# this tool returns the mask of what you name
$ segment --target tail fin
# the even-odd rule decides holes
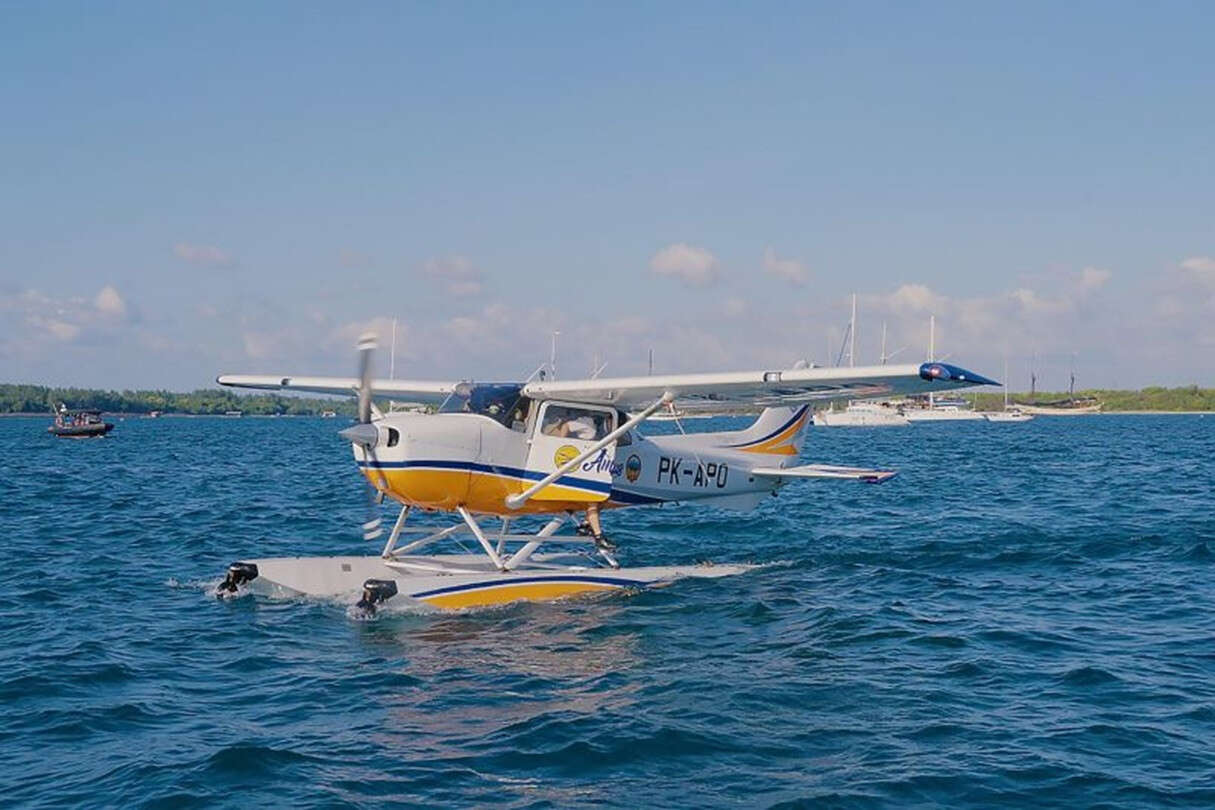
[[[795,409],[791,407],[772,407],[765,409],[750,427],[733,435],[727,447],[740,451],[779,457],[779,466],[784,467],[797,463],[806,429],[812,419],[809,405],[803,405]]]

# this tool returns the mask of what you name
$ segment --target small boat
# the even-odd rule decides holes
[[[1075,399],[1046,403],[1020,403],[1017,407],[1024,412],[1030,414],[1048,416],[1071,416],[1101,413],[1103,405],[1095,399],[1088,398],[1086,399]]]
[[[819,411],[814,415],[813,425],[818,426],[845,427],[851,426],[858,427],[907,426],[910,422],[900,409],[889,405],[872,402],[850,402],[846,408],[837,411],[834,407]]]
[[[1004,411],[988,412],[984,414],[989,422],[1007,423],[1031,421],[1034,417],[1030,414],[1024,412],[1018,408],[1014,408]]]
[[[336,412],[332,410],[325,410],[320,414],[321,418],[336,418]]]
[[[224,413],[224,417],[240,418],[244,413],[240,410],[229,410]]]
[[[101,410],[90,410],[68,411],[65,405],[61,403],[56,413],[54,422],[47,431],[56,436],[70,438],[88,438],[105,436],[115,426],[101,419]]]
[[[1004,369],[1004,406],[1002,411],[983,412],[989,422],[1008,423],[1014,423],[1031,421],[1034,417],[1017,406],[1011,405],[1009,400],[1008,383],[1008,364],[1006,359]]]

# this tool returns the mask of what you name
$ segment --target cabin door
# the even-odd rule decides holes
[[[534,425],[526,467],[530,478],[539,480],[588,450],[615,428],[615,412],[611,409],[578,404],[549,401],[543,403]],[[533,500],[595,502],[606,500],[610,494],[615,457],[614,441],[590,456],[572,470],[533,496]]]

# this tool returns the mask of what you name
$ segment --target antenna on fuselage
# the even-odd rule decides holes
[[[552,334],[551,348],[549,366],[550,374],[552,381],[557,379],[556,365],[557,349],[557,341],[560,331],[554,330]]]

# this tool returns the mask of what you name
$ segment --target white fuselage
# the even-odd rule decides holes
[[[364,448],[354,444],[354,455],[365,475],[377,486],[400,502],[425,508],[449,510],[462,506],[473,512],[503,515],[572,511],[598,501],[608,508],[669,502],[714,499],[717,505],[750,509],[779,486],[779,481],[750,475],[752,467],[786,466],[797,461],[796,445],[807,417],[805,410],[774,415],[768,425],[783,423],[769,435],[758,435],[755,430],[647,437],[634,430],[583,461],[517,510],[507,507],[505,498],[523,491],[557,469],[559,462],[592,443],[569,438],[556,439],[537,430],[533,419],[510,428],[487,416],[474,414],[391,414],[374,422],[380,434],[372,459]]]

